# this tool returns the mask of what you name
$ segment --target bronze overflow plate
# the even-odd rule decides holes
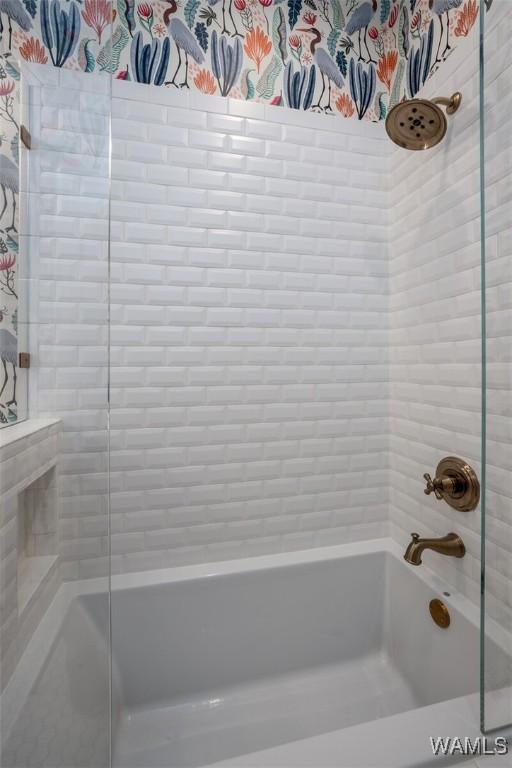
[[[429,604],[429,611],[434,622],[441,628],[446,629],[450,626],[451,621],[449,612],[447,607],[441,600],[436,598],[431,600]]]

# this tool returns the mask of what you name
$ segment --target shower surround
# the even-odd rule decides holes
[[[408,501],[416,492],[415,480],[404,478],[405,464],[393,480],[394,508],[389,516],[389,469],[404,450],[393,431],[405,425],[389,411],[402,401],[408,369],[400,365],[401,349],[388,327],[406,272],[390,276],[388,268],[413,258],[405,231],[411,223],[426,233],[425,206],[418,208],[408,168],[429,157],[394,149],[378,125],[180,90],[115,80],[112,109],[112,415],[111,468],[113,565],[116,572],[313,545],[386,533],[390,520],[409,519]],[[32,412],[64,418],[62,482],[62,574],[68,579],[105,573],[107,553],[104,398],[106,384],[107,168],[108,75],[82,73],[32,64],[42,82],[41,109],[32,126],[41,173],[36,191],[41,203],[40,249],[44,331],[37,375],[33,374]],[[461,69],[467,55],[476,64],[474,35],[444,64],[465,99],[451,132],[463,129],[476,108]],[[431,164],[415,176],[429,199],[448,143],[430,154]],[[477,526],[470,526],[468,555],[462,566],[473,598],[477,581]],[[436,466],[440,446],[416,459],[415,478]],[[476,452],[468,441],[457,450],[476,462]],[[478,134],[466,129],[463,139],[475,150]],[[464,380],[474,376],[475,364],[457,369]],[[420,312],[414,298],[403,296],[411,312]],[[472,219],[473,258],[479,242]],[[420,422],[416,414],[407,428],[416,433]],[[394,393],[389,388],[390,370],[396,371]],[[64,360],[59,349],[64,340],[69,354]],[[400,540],[410,525],[400,521]],[[398,204],[392,186],[404,192]],[[435,77],[425,86],[437,93]],[[105,94],[95,98],[100,82]]]
[[[115,81],[112,106],[111,353],[111,437],[112,563],[115,573],[296,548],[383,535],[389,531],[390,439],[397,462],[397,437],[390,434],[390,348],[398,371],[399,351],[389,330],[390,302],[401,286],[399,275],[390,287],[389,270],[402,249],[403,225],[389,215],[394,185],[413,158],[392,146],[378,126],[139,84]],[[108,124],[100,109],[91,125],[76,112],[78,92],[93,77],[37,66],[40,77],[57,76],[41,89],[42,119],[40,252],[46,261],[40,284],[48,315],[34,411],[53,416],[66,411],[61,474],[63,486],[63,575],[78,579],[105,569],[107,544],[102,486],[106,447],[101,409],[93,409],[107,381],[104,331],[106,252],[96,248],[106,236],[106,173],[100,144],[92,168],[90,155],[80,152],[82,130],[104,132]],[[422,475],[437,464],[432,451],[400,487],[415,494]],[[75,353],[60,364],[59,346],[65,337]],[[399,210],[410,219],[415,197],[406,194]],[[472,586],[475,562],[468,557],[463,565]],[[452,130],[468,120],[463,105]],[[95,430],[80,403],[90,403]],[[475,56],[475,39],[467,41],[469,56]],[[474,367],[459,369],[466,380]],[[403,505],[395,501],[393,521]],[[446,147],[435,149],[441,163]],[[476,134],[465,133],[473,147]],[[478,555],[470,537],[469,553]],[[446,453],[454,442],[446,435]],[[62,152],[64,137],[71,153]]]
[[[437,567],[475,601],[478,594],[478,512],[458,516],[422,495],[421,477],[446,453],[459,453],[479,468],[478,398],[479,316],[475,302],[479,288],[477,112],[473,78],[445,142],[431,152],[428,168],[421,165],[427,155],[396,149],[377,126],[125,82],[114,83],[112,133],[111,328],[111,454],[112,568],[120,573],[382,536],[392,530],[404,547],[411,530],[439,536],[454,528],[462,534],[469,553],[459,564],[442,558]],[[45,217],[40,249],[54,260],[45,291],[53,290],[56,275],[67,273],[50,315],[64,318],[43,358],[56,361],[61,334],[75,340],[79,361],[93,337],[72,328],[77,306],[90,318],[89,304],[105,302],[95,255],[95,240],[82,244],[72,235],[98,228],[89,217],[100,201],[69,193],[61,204],[52,192],[90,174],[90,158],[85,156],[78,176],[76,151],[56,174],[55,160],[61,153],[59,125],[81,125],[78,116],[69,121],[83,75],[61,72],[58,99],[52,86],[42,92],[45,137],[56,136],[42,180],[52,215]],[[62,477],[81,493],[65,493],[65,577],[80,578],[102,568],[108,539],[95,487],[104,454],[82,448],[78,410],[64,443]],[[457,303],[432,293],[432,248],[439,252],[446,270],[463,275],[468,289]],[[42,358],[41,377],[52,386],[42,389],[38,409],[51,399],[57,412],[68,397],[68,377]],[[102,370],[91,368],[73,379],[77,403],[101,377]],[[459,148],[449,179],[441,175],[448,144],[457,137]],[[452,59],[476,68],[476,37]],[[459,409],[443,412],[443,430],[436,414],[454,387]],[[426,361],[445,352],[461,362],[412,363],[421,347]],[[460,66],[454,66],[449,90],[463,89]],[[75,287],[72,263],[80,255],[84,275]],[[440,334],[424,340],[423,330],[442,319]],[[460,242],[468,266],[461,272]],[[79,146],[78,136],[69,135],[69,146]],[[450,235],[454,215],[461,227]]]

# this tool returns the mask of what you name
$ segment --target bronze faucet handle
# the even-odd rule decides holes
[[[444,498],[443,490],[436,481],[437,479],[432,480],[431,475],[426,472],[423,476],[426,482],[426,487],[423,492],[427,495],[429,495],[433,492],[438,500],[440,500]]]
[[[429,496],[433,492],[437,500],[445,500],[452,508],[464,512],[473,510],[478,506],[480,495],[480,488],[477,476],[472,468],[463,460],[456,457],[450,456],[440,460],[433,479],[427,472],[423,476],[426,482],[424,493]]]

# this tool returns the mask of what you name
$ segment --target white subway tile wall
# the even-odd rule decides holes
[[[424,562],[435,569],[448,585],[461,590],[478,603],[480,572],[480,509],[467,513],[456,512],[444,502],[423,494],[425,471],[433,475],[440,459],[449,454],[465,458],[481,475],[481,404],[480,223],[478,38],[467,38],[438,74],[427,83],[421,94],[428,98],[462,91],[462,104],[458,112],[450,118],[446,139],[427,153],[395,149],[392,162],[390,291],[391,459],[391,498],[390,513],[393,536],[405,547],[412,530],[426,536],[441,536],[453,530],[461,535],[467,549],[466,557],[460,561],[426,552]]]
[[[485,202],[486,324],[487,390],[486,394],[487,428],[485,559],[485,616],[484,627],[486,636],[493,631],[493,618],[506,629],[505,638],[509,637],[512,626],[512,529],[510,512],[512,505],[512,413],[511,404],[512,378],[511,357],[512,341],[511,266],[512,222],[510,212],[511,183],[512,173],[510,145],[510,98],[512,82],[512,68],[504,54],[504,45],[512,25],[509,3],[498,3],[496,15],[486,16],[483,126],[485,163]],[[497,664],[490,644],[484,646],[484,681],[485,727],[492,730],[512,721],[512,702],[509,696],[494,695],[491,679]],[[507,640],[507,651],[512,654],[512,643]]]
[[[510,511],[512,506],[512,411],[511,407],[512,377],[511,357],[512,341],[512,306],[511,301],[512,275],[512,223],[510,203],[512,190],[510,107],[512,88],[512,68],[503,53],[506,36],[512,28],[512,19],[509,3],[497,4],[498,15],[487,17],[484,92],[486,235],[486,308],[487,332],[487,483],[486,518],[486,572],[487,612],[494,616],[510,631],[512,624],[512,528]],[[510,710],[507,714],[509,723],[512,716]],[[497,724],[496,720],[488,726]]]
[[[460,561],[426,555],[424,559],[450,585],[458,588],[475,602],[479,602],[481,569],[480,542],[480,509],[462,514],[422,492],[423,472],[432,473],[441,457],[452,454],[466,458],[481,476],[481,289],[479,81],[478,38],[468,37],[421,92],[427,97],[462,91],[462,107],[449,121],[448,133],[442,144],[425,154],[396,149],[392,161],[392,199],[390,301],[391,346],[390,353],[391,393],[391,522],[393,536],[405,545],[414,529],[422,535],[443,535],[452,530],[460,533],[466,545],[467,556]],[[509,628],[512,624],[511,553],[512,548],[510,458],[512,427],[510,419],[510,338],[512,330],[512,314],[510,310],[510,210],[509,113],[504,95],[509,93],[512,69],[504,66],[500,31],[510,27],[506,4],[497,4],[496,15],[486,17],[485,123],[487,320],[488,402],[486,572],[487,614]]]
[[[377,126],[360,125],[250,104],[240,117],[235,104],[156,88],[150,109],[139,100],[143,87],[124,83],[114,91],[113,105],[111,490],[112,494],[112,568],[118,572],[315,546],[383,534],[387,532],[388,412],[387,318],[388,290],[388,191],[390,146]]]

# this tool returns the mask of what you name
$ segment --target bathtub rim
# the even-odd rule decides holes
[[[112,575],[111,580],[111,590],[113,597],[118,592],[190,581],[210,580],[220,577],[286,568],[290,566],[312,564],[356,557],[372,554],[387,554],[395,558],[406,573],[407,569],[411,569],[411,575],[418,578],[439,595],[449,608],[460,613],[480,631],[480,605],[474,603],[450,583],[439,577],[425,562],[419,567],[406,564],[403,557],[404,549],[391,537],[378,538],[327,546],[218,561]],[[512,634],[503,628],[492,619],[487,616],[486,627],[488,636],[501,647],[503,651],[509,655],[512,648]]]

